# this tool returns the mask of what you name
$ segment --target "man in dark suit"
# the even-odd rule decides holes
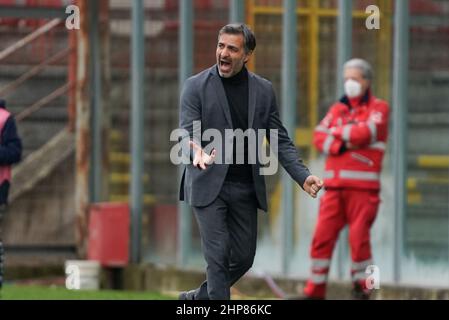
[[[231,24],[220,29],[216,54],[217,64],[210,68],[190,78],[185,83],[180,98],[180,128],[185,132],[183,152],[194,162],[187,165],[183,175],[180,193],[180,199],[188,202],[192,206],[200,231],[203,252],[207,265],[207,280],[197,289],[181,293],[179,298],[186,300],[214,299],[225,300],[230,299],[230,287],[244,275],[252,266],[256,250],[257,230],[257,208],[267,211],[266,192],[260,157],[264,145],[259,133],[263,132],[270,143],[271,150],[278,148],[277,158],[292,178],[309,194],[315,198],[322,186],[322,181],[311,174],[300,158],[296,148],[287,133],[280,120],[273,88],[270,82],[248,71],[245,66],[256,47],[256,40],[251,30],[245,24]],[[207,148],[198,136],[202,136],[208,131],[213,133],[215,148]],[[229,130],[244,132],[243,143],[238,144],[236,135],[229,137]],[[232,149],[227,151],[219,146]],[[250,131],[258,133],[251,136]]]

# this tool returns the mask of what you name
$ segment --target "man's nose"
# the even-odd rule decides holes
[[[221,56],[224,57],[228,57],[229,55],[229,53],[228,49],[224,48],[221,53]]]

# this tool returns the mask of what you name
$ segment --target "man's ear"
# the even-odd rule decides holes
[[[244,63],[246,64],[252,56],[253,52],[254,51],[250,51],[247,55],[245,60]]]

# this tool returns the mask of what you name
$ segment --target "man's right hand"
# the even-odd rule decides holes
[[[205,170],[207,165],[211,165],[214,162],[216,154],[216,150],[214,149],[209,156],[199,145],[198,145],[192,141],[190,141],[190,145],[193,149],[194,153],[193,166],[194,166],[202,170]]]
[[[324,185],[323,181],[319,178],[315,176],[311,175],[309,176],[308,176],[304,183],[303,188],[312,198],[316,198],[318,193]]]

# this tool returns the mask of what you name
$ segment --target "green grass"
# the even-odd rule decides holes
[[[171,300],[176,299],[176,297],[152,292],[138,292],[102,290],[103,291],[78,291],[68,290],[63,287],[52,286],[48,287],[40,286],[31,286],[7,285],[0,290],[0,299],[5,300]]]

